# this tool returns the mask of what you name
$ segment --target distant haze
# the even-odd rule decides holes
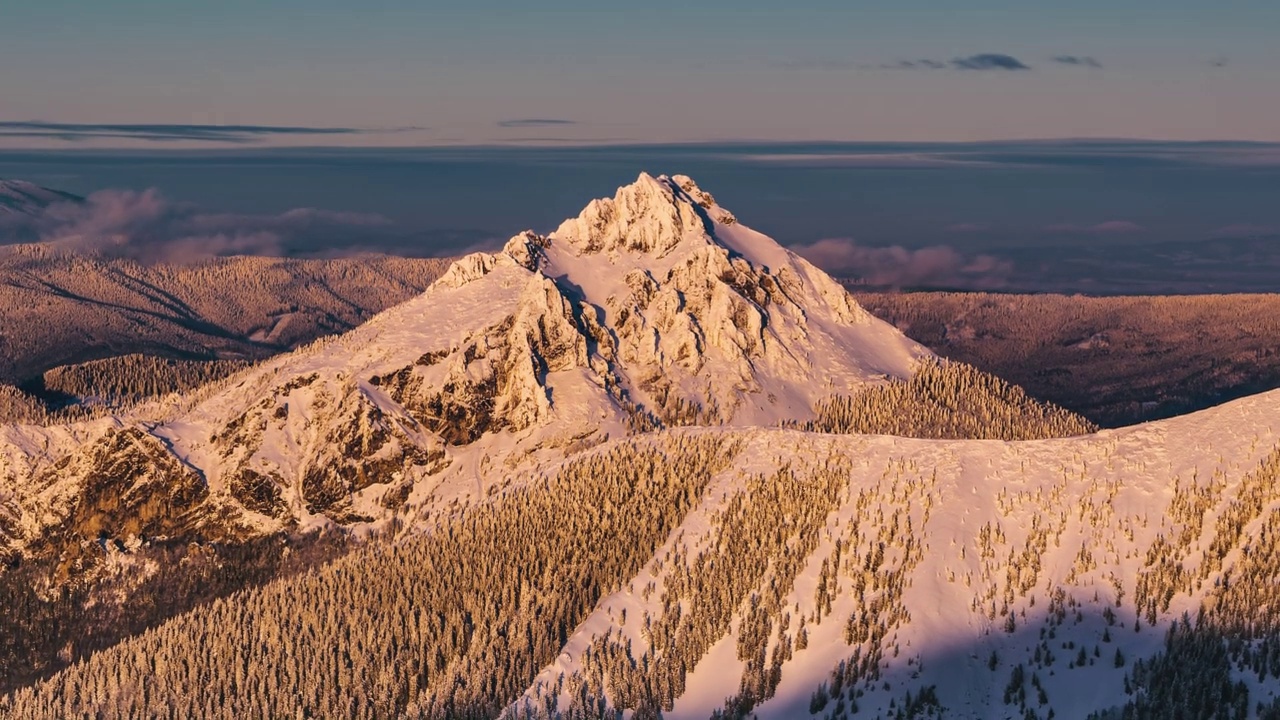
[[[497,245],[524,228],[547,232],[589,200],[633,180],[638,172],[689,174],[746,223],[802,251],[833,272],[911,286],[1031,289],[1052,274],[1047,289],[1090,291],[1091,287],[1062,282],[1108,266],[1108,253],[1124,253],[1126,267],[1140,266],[1145,275],[1133,291],[1160,288],[1162,268],[1206,240],[1253,243],[1239,254],[1280,246],[1267,239],[1280,233],[1280,145],[1249,143],[1161,143],[1126,141],[1048,141],[958,144],[917,143],[701,144],[542,148],[492,148],[164,151],[0,151],[0,178],[21,179],[78,194],[153,190],[167,224],[143,223],[139,244],[187,239],[180,252],[199,255],[198,238],[215,234],[244,240],[203,249],[212,255],[233,252],[323,256],[375,250],[407,255],[446,255]],[[1176,291],[1223,290],[1231,286],[1186,286],[1199,270],[1199,265],[1178,269]],[[1112,284],[1093,288],[1100,292],[1125,291]],[[1247,283],[1235,289],[1269,289],[1265,284]],[[123,220],[103,196],[117,226]],[[168,230],[184,237],[161,237]]]

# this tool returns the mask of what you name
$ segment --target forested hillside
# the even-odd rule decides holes
[[[816,418],[801,425],[804,430],[853,434],[882,434],[916,438],[1029,440],[1082,435],[1095,431],[1097,427],[1083,418],[1061,408],[1036,401],[1019,388],[967,365],[936,359],[923,360],[910,379],[866,387],[851,395],[837,395],[820,402],[816,409]]]
[[[971,365],[1021,387],[1033,396],[1059,405],[1110,428],[1197,410],[1239,397],[1280,387],[1280,295],[1234,295],[1103,297],[929,292],[884,294],[854,293],[862,305],[942,356]]]
[[[44,404],[39,400],[11,385],[0,384],[0,423],[7,424],[35,423],[44,422],[47,416],[47,411]]]
[[[141,264],[130,260],[96,258],[36,244],[0,248],[0,325],[0,382],[20,385],[58,366],[135,353],[187,359],[260,359],[324,335],[350,329],[379,311],[418,294],[447,267],[449,261],[378,256],[327,260],[305,260],[257,257],[218,258],[192,265]]]
[[[180,393],[189,391],[248,367],[250,363],[243,360],[188,360],[132,354],[54,368],[44,373],[41,380],[42,390],[47,394],[112,405],[124,403],[167,393]]]

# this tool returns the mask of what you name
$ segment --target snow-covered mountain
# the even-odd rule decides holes
[[[234,541],[331,524],[384,529],[390,537],[328,566],[189,612],[1,702],[0,710],[28,718],[74,714],[69,698],[97,698],[116,682],[123,689],[94,705],[109,716],[200,715],[611,717],[616,709],[640,717],[1085,717],[1094,712],[1156,718],[1172,707],[1244,707],[1238,717],[1271,717],[1280,683],[1280,559],[1273,542],[1280,523],[1280,391],[1172,420],[1077,437],[1022,442],[931,440],[794,430],[827,398],[905,379],[933,360],[928,351],[866,313],[827,275],[743,224],[685,176],[641,177],[548,234],[520,233],[499,252],[462,257],[425,292],[346,333],[276,358],[192,394],[152,403],[127,416],[62,427],[0,428],[0,537],[13,557],[51,558],[68,578],[155,536]],[[940,380],[922,389],[944,412],[954,391]],[[1166,701],[1184,685],[1197,694]],[[1165,634],[1185,614],[1182,634]]]
[[[498,253],[478,253],[460,259],[422,295],[384,312],[356,330],[263,363],[176,409],[154,408],[114,421],[102,435],[83,445],[81,434],[34,428],[7,429],[11,459],[0,473],[23,519],[0,529],[16,550],[72,517],[71,505],[93,484],[123,481],[119,474],[102,472],[103,465],[132,464],[135,454],[170,453],[202,479],[205,491],[181,495],[182,510],[209,521],[209,534],[240,536],[248,526],[263,532],[326,519],[344,522],[376,520],[400,505],[482,494],[489,467],[531,466],[633,431],[688,424],[765,425],[810,418],[817,400],[889,378],[906,378],[928,351],[861,309],[834,280],[772,240],[742,225],[688,178],[641,176],[610,199],[596,200],[548,236],[521,232]],[[96,518],[71,532],[82,540],[119,531]],[[143,521],[133,531],[166,534]],[[130,491],[148,498],[164,485]]]

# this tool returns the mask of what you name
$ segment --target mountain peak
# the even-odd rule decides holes
[[[700,246],[715,243],[715,224],[736,222],[732,215],[718,207],[710,194],[703,191],[687,176],[650,175],[642,172],[634,183],[619,187],[614,197],[592,200],[578,217],[565,221],[551,236],[573,247],[581,253],[639,252],[663,258],[682,245]]]
[[[464,259],[446,278],[480,278],[499,265],[511,262],[544,277],[577,308],[578,321],[605,367],[605,384],[622,390],[626,401],[646,409],[663,422],[771,422],[806,414],[817,396],[884,377],[906,377],[925,350],[864,312],[834,280],[773,240],[744,226],[689,176],[640,174],[634,182],[618,188],[613,197],[592,200],[577,217],[567,220],[546,237],[527,231],[512,238],[497,256]],[[821,367],[827,386],[810,388],[810,373]]]

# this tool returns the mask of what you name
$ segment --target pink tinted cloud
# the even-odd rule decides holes
[[[1090,225],[1080,225],[1067,223],[1063,224],[1054,224],[1043,227],[1044,231],[1052,233],[1099,234],[1124,234],[1145,232],[1146,228],[1139,224],[1125,220],[1112,220]]]
[[[1121,220],[1116,220],[1099,223],[1088,228],[1090,232],[1102,234],[1121,233],[1131,233],[1144,232],[1146,228],[1134,222]]]
[[[1012,270],[1012,263],[989,255],[968,256],[949,246],[934,246],[911,250],[901,246],[865,247],[848,238],[831,238],[791,248],[796,252],[815,264],[833,274],[849,276],[869,285],[897,287],[915,285],[963,284],[975,286],[994,287],[1001,285]]]
[[[41,241],[73,249],[133,258],[144,261],[189,262],[225,255],[281,255],[290,238],[307,237],[307,233],[336,228],[369,228],[391,225],[390,221],[380,215],[299,208],[276,215],[231,214],[202,212],[194,205],[170,201],[154,188],[139,192],[130,190],[106,190],[94,193],[81,202],[62,202],[51,205],[40,214],[26,221]]]
[[[1280,234],[1280,226],[1246,223],[1236,223],[1216,229],[1211,233],[1213,237],[1222,238],[1244,238]]]

